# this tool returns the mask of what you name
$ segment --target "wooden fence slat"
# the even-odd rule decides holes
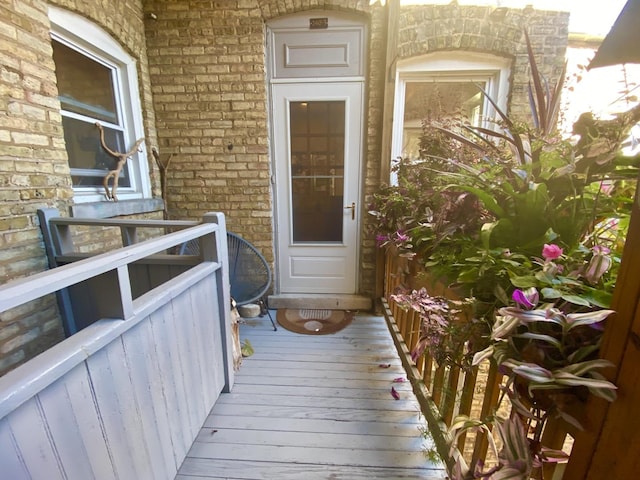
[[[475,367],[471,370],[464,372],[464,382],[460,397],[458,413],[460,415],[470,415],[472,406],[476,380],[478,373],[478,367]],[[459,438],[458,443],[458,449],[464,453],[464,446],[466,439],[466,434],[463,433]]]
[[[128,444],[135,435],[134,429],[140,429],[139,418],[131,401],[120,394],[119,389],[123,388],[130,389],[131,385],[117,372],[126,367],[122,358],[124,352],[120,349],[120,362],[118,358],[118,352],[106,348],[93,355],[87,360],[89,372],[91,379],[91,387],[95,393],[95,399],[105,434],[105,441],[112,456],[115,471],[118,478],[140,478],[144,471],[143,462],[134,459],[135,455],[141,451],[140,439],[135,446]]]
[[[6,417],[0,420],[0,465],[2,465],[2,474],[5,478],[13,480],[32,480],[16,447],[14,438],[9,425],[8,419]]]
[[[63,377],[63,381],[68,394],[69,401],[75,417],[77,425],[82,426],[79,433],[90,464],[94,473],[99,472],[100,480],[117,480],[112,461],[112,455],[105,440],[105,434],[103,425],[92,388],[88,370],[86,363],[81,363]]]
[[[157,411],[157,381],[155,377],[160,374],[155,368],[156,356],[154,351],[145,337],[149,334],[149,322],[148,320],[135,327],[128,336],[123,337],[123,348],[130,378],[134,397],[139,407],[140,422],[142,426],[141,430],[149,457],[148,474],[159,480],[165,479],[170,480],[166,472],[171,472],[176,466],[170,447],[166,442],[169,438],[165,418],[161,417],[162,411]]]
[[[500,386],[502,375],[498,373],[497,367],[492,364],[489,370],[487,378],[486,387],[480,414],[480,419],[483,420],[495,409],[500,393]],[[488,447],[488,441],[484,435],[477,435],[471,464],[475,465],[478,460],[484,460],[486,456]]]
[[[194,355],[195,347],[193,344],[194,339],[191,339],[187,333],[188,325],[184,325],[183,318],[175,318],[174,324],[175,346],[178,353],[177,359],[179,367],[184,383],[184,391],[185,395],[184,400],[188,414],[189,438],[193,438],[197,433],[200,427],[199,423],[198,412],[203,401],[201,384],[199,382],[199,367],[190,361],[191,356]],[[181,295],[173,299],[173,308],[177,311],[187,311],[191,312],[191,305],[188,297]]]
[[[444,393],[445,396],[441,410],[444,422],[449,426],[452,422],[454,409],[456,405],[458,390],[458,386],[460,375],[460,368],[454,366],[450,366],[446,390]]]
[[[439,411],[441,411],[441,400],[442,400],[446,369],[443,365],[438,365],[435,371],[434,378],[432,394],[433,401],[438,408]]]
[[[42,417],[37,398],[32,398],[14,411],[7,417],[20,456],[28,467],[29,478],[53,480],[64,480],[58,455],[50,441],[46,425]]]
[[[427,354],[425,357],[424,369],[423,372],[422,377],[425,384],[430,391],[432,391],[432,387],[431,383],[433,378],[433,368],[434,364],[433,360],[431,356]]]
[[[165,394],[166,409],[169,414],[169,425],[176,459],[183,458],[190,446],[189,435],[189,423],[183,379],[178,361],[178,354],[175,343],[175,332],[170,308],[165,308],[151,315],[153,336],[162,373],[161,380],[163,390]]]
[[[46,420],[46,424],[56,451],[64,468],[65,477],[90,480],[98,476],[102,477],[100,472],[95,473],[92,469],[87,450],[80,433],[81,429],[79,425],[64,381],[60,380],[41,392],[37,397]],[[105,477],[110,474],[107,470]]]

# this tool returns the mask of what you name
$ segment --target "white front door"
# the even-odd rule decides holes
[[[360,189],[362,147],[363,83],[358,81],[320,83],[310,82],[272,84],[273,151],[275,166],[277,273],[279,293],[327,293],[356,294],[360,205],[361,194]]]

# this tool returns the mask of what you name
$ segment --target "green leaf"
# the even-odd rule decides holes
[[[474,354],[472,362],[472,366],[476,366],[483,361],[489,358],[493,355],[494,351],[494,347],[493,346],[489,346],[483,350]]]
[[[586,361],[572,364],[562,368],[556,372],[563,372],[571,374],[578,376],[582,376],[591,371],[595,369],[609,368],[614,366],[613,362],[603,359],[596,359],[594,360]]]
[[[567,302],[588,307],[591,306],[590,302],[587,300],[579,296],[575,295],[562,295],[561,298]]]
[[[590,389],[594,388],[597,389],[617,389],[617,387],[612,383],[606,380],[595,378],[590,378],[580,377],[564,372],[557,372],[554,376],[557,383],[562,385],[575,386],[584,386]]]
[[[245,339],[242,344],[241,347],[241,353],[243,357],[249,357],[253,355],[254,354],[254,350],[251,343],[248,339]]]
[[[599,351],[601,345],[597,344],[589,345],[580,348],[575,351],[567,357],[568,361],[572,363],[577,363],[590,356],[595,352]]]
[[[527,288],[534,287],[538,284],[535,276],[531,275],[527,275],[523,276],[515,276],[510,278],[512,285],[518,288]]]
[[[515,329],[519,326],[521,322],[519,318],[515,316],[507,315],[499,318],[494,325],[492,331],[491,335],[491,339],[494,340],[502,339],[510,335],[514,329]]]
[[[593,289],[589,289],[588,293],[582,294],[583,298],[587,299],[590,303],[598,307],[608,309],[611,305],[612,297],[612,293],[601,290]]]
[[[530,332],[525,333],[513,335],[513,337],[530,339],[535,340],[542,341],[550,344],[559,349],[562,349],[562,345],[560,341],[552,336],[541,334],[534,333]]]
[[[489,249],[491,244],[491,237],[492,233],[498,224],[500,222],[493,222],[491,223],[486,223],[482,225],[480,233],[480,237],[482,245],[485,249]]]
[[[558,290],[551,288],[545,288],[541,289],[541,294],[542,294],[544,298],[549,299],[557,299],[561,297],[563,293]]]
[[[477,281],[478,277],[478,272],[477,268],[473,268],[463,271],[458,275],[457,280],[460,283],[474,283]]]
[[[512,369],[514,373],[533,382],[543,383],[549,383],[554,381],[554,376],[552,372],[536,364],[528,363],[524,363],[516,366]]]
[[[569,330],[578,326],[589,325],[595,324],[600,322],[604,320],[610,315],[614,313],[614,311],[605,309],[606,310],[599,310],[592,312],[586,312],[580,313],[568,314],[567,317],[569,324]]]
[[[503,208],[496,202],[495,198],[488,193],[484,190],[475,187],[464,185],[458,185],[457,187],[463,191],[467,191],[474,194],[483,204],[489,211],[498,217],[504,217],[506,214]]]

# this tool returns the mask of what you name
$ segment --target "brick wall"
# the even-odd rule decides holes
[[[0,279],[2,283],[45,270],[47,263],[36,215],[37,208],[52,206],[65,213],[72,201],[73,194],[62,128],[55,73],[49,33],[48,2],[41,0],[14,0],[0,4]],[[147,138],[151,145],[155,144],[155,120],[152,109],[141,5],[140,0],[130,0],[117,2],[97,0],[61,1],[50,2],[90,18],[109,32],[139,61],[139,77]],[[41,352],[61,340],[63,335],[54,296],[50,296],[30,304],[0,314],[0,375]],[[98,245],[106,239],[95,236],[86,238],[86,243]]]
[[[207,211],[216,210],[227,212],[229,228],[243,234],[273,260],[273,229],[265,66],[265,21],[286,14],[315,9],[336,10],[364,13],[369,20],[366,135],[364,174],[364,204],[379,185],[382,107],[386,40],[386,9],[368,0],[224,0],[213,2],[194,0],[50,0],[54,4],[87,17],[110,33],[137,61],[147,147],[158,146],[163,159],[173,154],[168,177],[168,201],[171,218],[198,219]],[[0,274],[3,282],[47,268],[35,215],[36,208],[53,206],[64,212],[73,199],[60,118],[54,67],[51,56],[46,0],[15,0],[0,6],[0,156]],[[527,24],[544,73],[552,77],[558,73],[566,44],[567,14],[521,10],[496,11],[488,7],[461,7],[454,5],[403,7],[400,16],[399,59],[434,51],[461,48],[496,53],[514,58],[511,111],[521,116],[528,108],[525,93],[529,75],[521,29]],[[41,305],[9,312],[0,317],[0,374],[61,339],[53,299],[45,299]],[[361,236],[360,294],[374,294],[375,246],[369,233]],[[160,194],[157,167],[149,158],[154,195]],[[362,218],[365,233],[369,220],[365,211]],[[96,238],[85,238],[86,242],[98,244]]]
[[[50,41],[46,2],[33,0],[5,3],[0,6],[0,113],[0,250],[0,279],[2,283],[46,269],[46,263],[35,213],[38,208],[46,206],[64,208],[72,198],[71,182],[64,145]],[[36,354],[61,338],[60,324],[56,319],[56,306],[53,298],[49,297],[31,305],[11,310],[0,315],[0,374]]]
[[[382,105],[386,40],[386,11],[378,2],[314,0],[269,1],[249,0],[213,2],[155,0],[145,2],[148,50],[160,145],[164,153],[174,153],[169,179],[168,203],[171,215],[177,218],[198,218],[208,210],[221,210],[228,214],[229,228],[245,236],[262,250],[269,261],[273,261],[271,167],[268,155],[268,112],[265,69],[265,21],[283,15],[314,9],[337,10],[365,13],[369,17],[368,104],[364,175],[364,204],[379,184]],[[520,115],[527,104],[524,87],[529,82],[522,30],[528,24],[534,45],[544,57],[541,62],[544,74],[557,74],[563,59],[568,15],[527,10],[497,10],[487,7],[461,7],[453,5],[402,7],[400,21],[399,57],[403,58],[420,55],[436,50],[461,48],[489,52],[514,58],[512,110]],[[361,244],[359,293],[374,294],[375,244],[371,235],[364,233]],[[362,221],[366,233],[369,219],[365,211]]]
[[[268,154],[268,113],[265,64],[265,20],[310,9],[338,10],[367,13],[371,16],[372,39],[383,45],[384,10],[378,6],[370,7],[368,0],[346,1],[297,0],[289,1],[227,1],[208,3],[189,1],[145,1],[148,49],[160,145],[163,152],[174,154],[169,174],[168,203],[172,218],[198,218],[207,210],[220,210],[227,214],[228,228],[244,236],[262,250],[268,261],[273,262],[273,212],[270,161]],[[380,145],[379,128],[381,105],[377,103],[382,97],[379,80],[369,82],[369,125],[366,157],[367,195],[372,192],[372,183],[377,184]],[[365,238],[362,251],[361,292],[372,293],[375,245]],[[384,49],[371,49],[370,65],[378,65],[384,60]]]

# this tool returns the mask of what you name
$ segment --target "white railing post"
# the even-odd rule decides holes
[[[232,329],[230,311],[231,306],[229,273],[227,236],[225,216],[221,213],[206,213],[203,218],[203,223],[216,223],[219,228],[215,233],[215,238],[212,233],[201,237],[201,244],[203,261],[214,261],[219,263],[220,267],[216,272],[217,295],[220,323],[220,332],[222,336],[224,371],[225,385],[223,391],[229,393],[234,385],[233,348]]]

